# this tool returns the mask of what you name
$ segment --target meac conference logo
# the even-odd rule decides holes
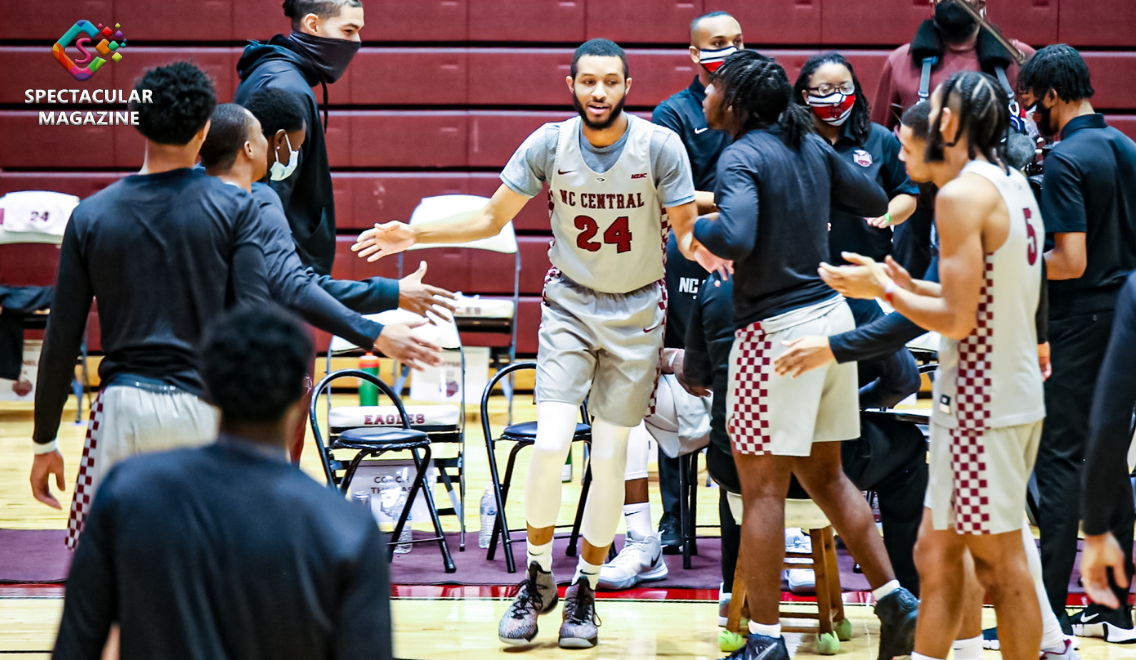
[[[76,80],[85,81],[91,78],[106,62],[106,57],[118,63],[123,57],[120,51],[127,43],[119,24],[115,24],[114,29],[99,24],[97,27],[87,20],[79,20],[52,46],[52,55]],[[73,43],[84,56],[77,61],[73,61],[64,50]],[[100,39],[94,48],[99,57],[87,50],[84,46],[89,46],[92,40],[96,38]]]

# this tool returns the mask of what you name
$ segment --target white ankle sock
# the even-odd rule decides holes
[[[537,545],[530,542],[526,542],[528,563],[529,564],[536,562],[544,572],[551,572],[552,568],[552,551],[553,541],[547,543],[542,545]]]
[[[591,588],[595,591],[598,581],[599,573],[602,566],[588,563],[581,557],[578,563],[577,569],[573,580],[573,584],[581,578],[585,578],[588,582]]]
[[[768,637],[777,638],[781,637],[781,624],[779,623],[770,625],[757,623],[756,621],[751,620],[748,625],[750,634],[760,635]]]
[[[651,511],[649,502],[643,503],[625,504],[623,507],[623,513],[625,517],[626,525],[628,532],[634,531],[639,537],[646,538],[654,534],[651,523]]]
[[[893,579],[882,586],[873,590],[873,597],[877,602],[888,595],[900,588],[899,580]]]
[[[952,649],[955,660],[980,660],[983,656],[983,637],[980,635],[973,638],[955,640],[952,644]]]
[[[912,653],[910,657],[913,660],[946,660],[945,658],[941,659],[932,658],[932,657],[917,653]]]

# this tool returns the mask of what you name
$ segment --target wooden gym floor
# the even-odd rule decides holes
[[[521,656],[532,658],[718,658],[716,601],[602,600],[597,609],[602,622],[599,647],[588,651],[565,651],[556,647],[558,612],[542,619],[541,633],[532,647],[503,649],[496,636],[497,622],[508,606],[508,599],[487,597],[431,598],[408,597],[394,599],[395,653],[400,658],[443,659]],[[29,529],[64,529],[75,468],[82,449],[86,425],[74,425],[74,399],[65,413],[59,442],[68,470],[67,489],[60,498],[65,511],[53,510],[31,499],[27,480],[31,462],[32,411],[29,404],[0,404],[0,528]],[[48,588],[30,596],[27,590],[0,589],[0,657],[49,658],[63,605],[61,590]],[[469,551],[477,552],[478,503],[488,479],[488,468],[478,416],[471,412],[467,421]],[[846,610],[855,627],[853,641],[842,643],[840,656],[852,660],[875,660],[878,625],[869,605],[849,605]],[[1084,639],[1081,652],[1083,660],[1136,660],[1136,649]],[[570,521],[579,492],[582,447],[575,446],[573,483],[564,485],[561,520]],[[810,660],[818,657],[814,635],[788,634],[789,649],[795,657]],[[699,496],[699,521],[710,524],[717,520],[717,492],[706,488]],[[310,432],[301,467],[314,479],[324,480]],[[531,395],[518,395],[515,407],[515,419],[522,421],[536,417]],[[495,429],[504,423],[507,406],[500,396],[490,406]],[[507,507],[511,520],[523,520],[523,506],[516,495]],[[656,521],[661,511],[657,487],[651,486],[652,513]],[[525,460],[521,460],[514,484],[524,485]],[[336,405],[351,405],[354,395],[336,395]],[[458,529],[452,517],[442,517],[447,529]],[[502,569],[502,584],[515,581]],[[987,651],[987,659],[996,660],[1000,654]],[[993,624],[993,611],[988,609],[985,617]]]

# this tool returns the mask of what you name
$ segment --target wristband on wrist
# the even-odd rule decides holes
[[[885,288],[884,298],[887,303],[894,308],[893,295],[897,288],[894,282],[889,282]]]
[[[36,455],[45,454],[57,451],[57,440],[53,440],[47,443],[37,443],[33,442],[33,453]]]
[[[884,214],[885,221],[886,226],[890,226],[892,222],[892,218],[890,212],[890,211]]]

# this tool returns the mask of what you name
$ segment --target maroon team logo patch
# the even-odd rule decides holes
[[[648,173],[644,172],[642,173],[636,173],[631,175],[631,179],[633,180],[638,179],[645,179]]]
[[[873,159],[870,153],[862,149],[858,149],[853,154],[853,160],[858,165],[866,168],[872,165]]]

